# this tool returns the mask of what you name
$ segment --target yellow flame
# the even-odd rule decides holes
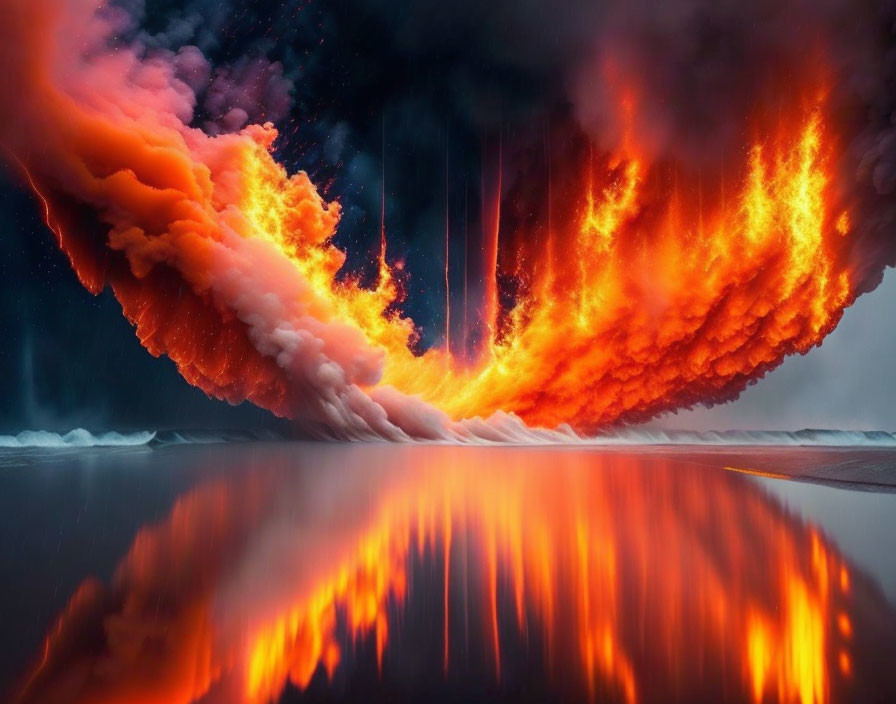
[[[506,331],[475,364],[452,363],[447,349],[431,349],[419,356],[408,349],[416,333],[412,322],[393,311],[399,293],[383,250],[379,253],[377,286],[366,290],[357,279],[337,276],[346,258],[330,241],[339,214],[337,203],[323,210],[325,221],[307,222],[310,183],[304,173],[288,178],[261,143],[246,151],[242,202],[245,236],[265,239],[288,257],[314,290],[321,319],[341,321],[359,330],[370,345],[384,350],[381,383],[423,398],[456,419],[512,410],[531,423],[548,426],[571,422],[590,427],[673,405],[682,394],[711,394],[778,361],[785,351],[805,352],[830,330],[852,294],[848,274],[835,268],[831,239],[850,231],[849,212],[828,213],[829,159],[821,108],[809,110],[800,128],[751,147],[737,198],[708,209],[674,193],[647,210],[643,186],[650,171],[640,158],[628,156],[609,163],[600,186],[591,166],[583,194],[583,207],[568,253],[575,258],[573,277],[558,264],[538,269],[541,277],[507,314]]]

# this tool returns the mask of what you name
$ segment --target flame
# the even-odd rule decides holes
[[[532,424],[550,427],[568,421],[587,427],[647,416],[694,398],[710,398],[738,385],[779,361],[786,352],[806,352],[832,328],[851,296],[849,274],[836,268],[834,242],[849,230],[849,213],[829,213],[829,156],[821,106],[810,108],[792,139],[790,131],[751,148],[740,194],[717,212],[688,212],[685,193],[651,203],[643,192],[653,173],[636,155],[608,161],[600,178],[589,163],[581,215],[570,237],[577,272],[572,278],[546,267],[544,277],[507,314],[510,325],[502,337],[493,334],[488,353],[472,366],[457,360],[446,367],[447,347],[416,355],[408,349],[414,335],[413,322],[394,313],[396,289],[383,256],[377,286],[367,291],[356,280],[337,281],[345,256],[330,244],[327,227],[310,236],[295,221],[297,191],[309,188],[305,174],[288,177],[260,144],[246,152],[243,173],[245,184],[239,207],[249,223],[244,235],[269,241],[312,284],[322,306],[315,314],[356,325],[370,344],[386,351],[381,383],[421,397],[457,419],[511,410]]]
[[[717,212],[687,215],[683,194],[659,216],[645,211],[644,185],[652,176],[635,155],[609,166],[600,187],[589,174],[583,213],[571,244],[577,275],[550,273],[533,288],[542,294],[521,300],[509,314],[513,326],[482,365],[445,374],[429,370],[430,354],[411,359],[389,352],[383,381],[427,399],[456,418],[490,414],[498,410],[514,411],[529,423],[549,427],[570,421],[585,427],[643,418],[692,399],[713,398],[774,364],[783,351],[806,352],[836,323],[851,294],[849,275],[836,266],[831,237],[844,228],[849,215],[841,214],[835,224],[828,212],[827,153],[821,108],[811,109],[792,143],[783,138],[752,148],[741,194],[732,206]]]
[[[566,178],[579,177],[574,188],[549,193],[563,208],[550,207],[546,239],[509,231],[503,221],[503,137],[499,137],[493,188],[483,189],[484,301],[461,339],[478,329],[478,355],[450,343],[450,274],[446,258],[445,345],[419,354],[417,325],[400,313],[399,265],[388,262],[383,200],[375,284],[345,270],[346,255],[332,243],[340,215],[339,203],[325,203],[305,172],[289,175],[271,154],[277,131],[270,125],[250,125],[240,133],[213,138],[185,124],[182,90],[170,65],[125,48],[96,50],[52,45],[23,7],[8,18],[21,34],[12,55],[28,71],[10,71],[10,82],[32,108],[30,133],[49,135],[39,148],[4,139],[46,205],[46,215],[85,285],[96,292],[109,282],[149,352],[170,355],[187,381],[233,403],[244,400],[345,436],[446,436],[453,421],[513,412],[531,425],[553,428],[567,422],[582,430],[638,420],[693,403],[728,400],[791,353],[805,353],[833,328],[862,283],[852,281],[847,258],[856,215],[841,199],[832,175],[841,156],[836,131],[826,118],[825,80],[819,80],[771,110],[759,103],[743,124],[757,136],[744,140],[743,162],[719,169],[717,182],[647,150],[635,83],[619,89],[620,113],[627,124],[616,146],[586,145]],[[63,231],[58,193],[91,207],[110,231],[106,242],[93,242],[89,233]],[[435,432],[416,421],[421,407],[408,395],[423,400],[447,418]],[[504,249],[518,246],[515,274],[498,271]],[[64,80],[46,68],[49,56],[62,63]]]

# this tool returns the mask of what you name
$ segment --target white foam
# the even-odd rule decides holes
[[[486,419],[476,418],[450,424],[444,438],[449,441],[472,444],[568,445],[591,446],[734,446],[803,447],[896,447],[896,434],[883,431],[869,431],[818,429],[806,429],[798,431],[683,431],[642,428],[620,428],[591,436],[581,435],[565,425],[553,430],[528,427],[516,414],[499,412]]]
[[[624,428],[592,436],[579,435],[566,425],[553,430],[528,427],[516,414],[499,412],[487,419],[475,418],[450,424],[438,434],[420,439],[424,441],[482,445],[567,445],[590,446],[693,446],[896,447],[896,434],[880,431],[804,430],[794,432],[778,431],[682,431],[636,428]],[[219,433],[169,432],[158,436],[153,430],[130,433],[107,432],[95,434],[80,428],[63,434],[42,430],[21,432],[17,435],[0,435],[0,449],[117,447],[140,446],[150,444],[182,444],[242,442],[254,440],[281,440],[275,433]]]
[[[584,442],[602,445],[699,445],[722,446],[806,446],[829,447],[896,447],[896,435],[881,431],[803,430],[794,432],[780,431],[668,431],[653,429],[622,429],[591,438]]]
[[[10,435],[0,435],[0,448],[70,448],[139,446],[148,444],[155,437],[156,433],[151,431],[141,431],[133,433],[124,434],[116,432],[107,432],[94,434],[82,428],[78,428],[63,434],[42,430],[26,430],[14,436]]]

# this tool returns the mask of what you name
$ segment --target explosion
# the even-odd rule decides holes
[[[698,170],[671,150],[661,151],[647,124],[646,87],[604,57],[602,92],[612,94],[617,137],[611,146],[593,136],[565,163],[560,185],[547,191],[549,219],[508,229],[500,167],[494,197],[483,205],[483,291],[474,321],[465,321],[461,344],[451,344],[449,273],[446,265],[446,332],[444,345],[418,351],[416,323],[401,313],[404,287],[389,260],[385,226],[375,283],[345,271],[346,256],[332,241],[341,216],[339,203],[325,203],[305,172],[290,175],[271,155],[278,131],[269,123],[213,136],[191,125],[196,97],[177,72],[182,57],[116,43],[116,32],[128,21],[120,10],[86,0],[3,1],[0,17],[13,40],[2,50],[0,95],[18,107],[0,120],[0,137],[11,162],[44,201],[46,219],[83,284],[95,294],[109,285],[149,353],[170,356],[186,381],[231,404],[248,400],[321,436],[347,438],[519,438],[527,425],[554,429],[567,423],[579,431],[644,420],[673,409],[729,400],[784,359],[820,344],[858,294],[874,286],[890,254],[880,253],[889,221],[874,208],[887,189],[868,195],[845,175],[886,158],[879,145],[862,155],[868,129],[842,117],[846,98],[834,66],[807,52],[806,65],[793,67],[794,87],[770,81],[773,100],[761,94],[743,122],[740,161]]]

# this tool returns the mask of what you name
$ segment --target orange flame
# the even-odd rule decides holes
[[[347,256],[331,243],[340,217],[339,204],[326,204],[304,172],[289,176],[270,154],[277,132],[269,124],[214,138],[186,126],[176,104],[184,102],[170,66],[120,50],[82,54],[84,48],[45,47],[52,32],[38,31],[27,7],[3,8],[11,32],[22,35],[10,52],[24,72],[10,70],[5,79],[31,108],[29,134],[47,135],[38,150],[10,124],[10,148],[28,168],[35,188],[46,186],[47,221],[59,226],[57,191],[92,207],[110,230],[107,241],[80,243],[91,235],[67,232],[59,240],[85,284],[95,292],[109,282],[147,350],[172,357],[184,377],[210,394],[236,403],[247,399],[277,414],[327,426],[356,424],[386,437],[414,436],[412,410],[384,400],[416,396],[456,421],[511,411],[528,423],[551,428],[570,422],[580,429],[640,420],[692,403],[728,400],[791,353],[804,353],[823,340],[857,292],[846,260],[855,215],[831,182],[839,155],[837,136],[826,120],[824,91],[810,85],[804,99],[788,96],[777,119],[761,106],[743,120],[760,136],[745,145],[745,162],[719,170],[719,186],[705,189],[702,175],[649,155],[639,130],[637,90],[629,85],[618,92],[626,129],[610,151],[586,147],[577,192],[555,194],[551,185],[549,222],[546,240],[507,231],[502,220],[502,142],[497,145],[496,187],[483,206],[485,275],[479,352],[471,364],[462,345],[453,358],[447,322],[444,347],[415,354],[416,326],[396,310],[402,291],[386,259],[384,213],[380,219],[378,274],[373,289],[342,270]],[[509,306],[498,284],[499,249],[525,240],[517,260],[515,303]],[[164,88],[129,95],[134,83]],[[53,0],[42,0],[39,10],[63,12]],[[734,197],[721,184],[735,182]]]
[[[568,420],[587,427],[648,416],[687,401],[718,396],[777,363],[789,351],[806,352],[832,328],[851,296],[848,272],[836,269],[833,238],[849,228],[846,211],[834,216],[828,210],[828,158],[821,108],[811,108],[792,142],[786,129],[774,142],[752,147],[740,194],[729,209],[699,214],[698,230],[681,194],[657,204],[646,200],[643,191],[651,171],[632,155],[610,163],[601,182],[589,164],[583,211],[572,237],[578,273],[571,279],[549,268],[533,289],[540,295],[523,297],[508,315],[511,325],[502,338],[493,338],[489,353],[475,365],[445,365],[446,350],[433,349],[418,357],[407,349],[414,330],[411,321],[386,313],[396,293],[382,258],[380,282],[375,290],[365,290],[352,282],[334,282],[344,257],[324,239],[308,240],[292,221],[298,188],[307,189],[304,174],[288,179],[261,145],[246,152],[241,210],[249,223],[245,235],[271,241],[312,284],[321,298],[321,313],[355,325],[370,343],[387,351],[381,383],[419,396],[458,419],[502,410],[515,412],[528,422],[551,427]]]
[[[398,349],[389,349],[383,382],[419,395],[456,418],[513,410],[529,423],[550,427],[569,420],[582,427],[646,418],[661,410],[739,390],[748,379],[776,364],[784,353],[808,351],[833,327],[852,296],[848,272],[837,269],[834,245],[849,221],[846,212],[834,218],[828,208],[828,156],[820,107],[810,110],[793,142],[782,139],[752,148],[740,196],[731,208],[713,213],[691,213],[682,194],[665,202],[662,212],[644,194],[644,184],[654,177],[636,156],[608,165],[604,185],[596,186],[593,167],[589,167],[583,214],[571,239],[576,273],[551,271],[531,288],[540,294],[522,298],[508,315],[511,329],[494,344],[491,357],[473,368],[454,369],[447,375],[435,362],[438,350],[415,358]]]
[[[771,143],[758,143],[751,148],[740,196],[718,212],[691,212],[682,193],[655,203],[644,195],[645,183],[655,175],[634,155],[608,163],[602,180],[589,163],[582,214],[572,236],[577,272],[574,278],[551,269],[509,313],[510,326],[476,365],[445,365],[447,350],[433,349],[417,357],[407,348],[414,331],[412,322],[387,312],[396,291],[384,267],[376,290],[334,281],[345,257],[324,239],[310,240],[292,223],[296,188],[307,188],[304,175],[288,178],[262,145],[246,152],[241,210],[249,223],[244,236],[269,240],[312,283],[321,300],[321,313],[355,325],[370,344],[386,351],[381,383],[421,397],[457,419],[511,410],[530,423],[551,427],[568,420],[585,427],[647,417],[661,410],[735,390],[791,352],[806,352],[835,325],[852,294],[848,272],[837,269],[834,246],[850,226],[847,212],[830,213],[827,168],[829,158],[821,107],[811,108],[793,138],[787,129]]]

